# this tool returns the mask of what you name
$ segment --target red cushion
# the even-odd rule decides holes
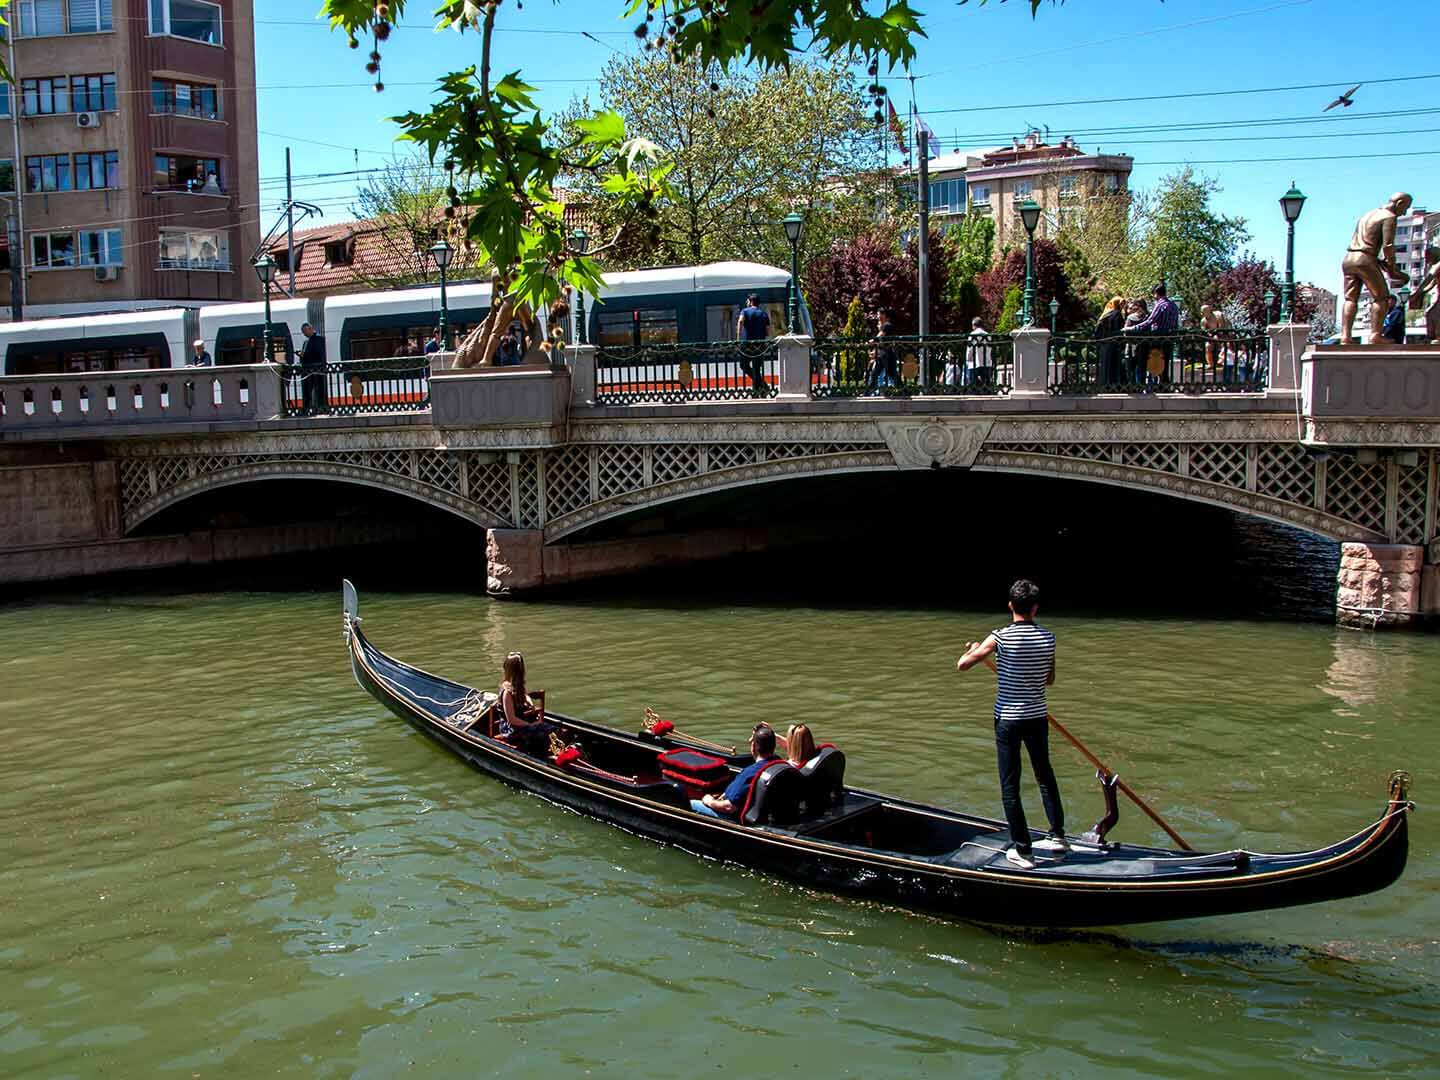
[[[686,748],[671,749],[658,755],[658,761],[663,771],[670,771],[697,778],[711,778],[718,775],[728,774],[729,770],[723,759],[698,751]]]

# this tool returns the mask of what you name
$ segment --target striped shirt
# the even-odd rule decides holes
[[[1055,651],[1055,638],[1053,633],[1030,622],[1014,622],[992,633],[996,641],[997,691],[995,710],[996,719],[1021,720],[1044,719],[1048,713],[1046,698],[1047,679],[1054,663]]]

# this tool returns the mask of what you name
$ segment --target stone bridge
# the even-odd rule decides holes
[[[0,545],[0,576],[15,580],[115,566],[108,558],[75,557],[75,550],[123,544],[152,517],[203,492],[278,478],[328,480],[397,492],[489,530],[490,576],[496,590],[523,589],[675,558],[744,549],[745,536],[724,537],[702,552],[689,537],[585,544],[586,529],[668,503],[750,485],[826,475],[940,468],[1044,476],[1126,487],[1231,509],[1347,543],[1341,604],[1369,618],[1419,614],[1423,565],[1437,562],[1437,470],[1440,466],[1440,349],[1325,348],[1296,355],[1292,327],[1273,328],[1268,386],[1259,393],[1055,394],[1042,381],[1046,333],[1017,332],[1013,388],[1004,396],[948,395],[817,400],[810,395],[810,353],[806,339],[782,339],[779,351],[781,394],[775,398],[596,406],[594,349],[574,348],[568,366],[432,373],[428,409],[336,417],[285,417],[281,381],[269,367],[0,378],[0,428],[11,510]],[[83,505],[88,482],[93,505],[45,530],[45,505]],[[35,487],[44,470],[58,470],[59,494]]]

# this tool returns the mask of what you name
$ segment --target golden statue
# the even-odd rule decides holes
[[[1342,263],[1344,296],[1341,344],[1353,344],[1353,331],[1362,287],[1369,292],[1371,298],[1369,344],[1385,344],[1382,330],[1390,291],[1386,279],[1398,286],[1409,279],[1394,266],[1397,217],[1410,209],[1412,199],[1408,193],[1396,193],[1385,205],[1369,212],[1359,219]]]

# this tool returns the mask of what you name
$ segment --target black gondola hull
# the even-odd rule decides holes
[[[959,865],[933,855],[917,855],[798,835],[790,830],[751,827],[710,819],[568,771],[547,760],[530,757],[500,741],[453,727],[433,701],[439,689],[454,697],[470,690],[401,664],[369,645],[356,620],[349,626],[352,668],[361,687],[423,734],[478,769],[561,806],[655,840],[812,887],[963,920],[1032,927],[1091,927],[1239,913],[1313,903],[1369,893],[1392,884],[1404,870],[1408,845],[1407,810],[1403,789],[1395,793],[1382,820],[1338,845],[1301,855],[1208,856],[1121,845],[1108,863],[1097,860],[1094,874],[1074,866],[1074,858],[1047,871],[1016,871],[1007,867]],[[855,797],[883,801],[884,807],[973,826],[981,836],[1001,831],[1003,824],[850,788]],[[548,718],[586,732],[609,730],[548,712]],[[1158,868],[1152,877],[1143,872],[1147,864]]]

